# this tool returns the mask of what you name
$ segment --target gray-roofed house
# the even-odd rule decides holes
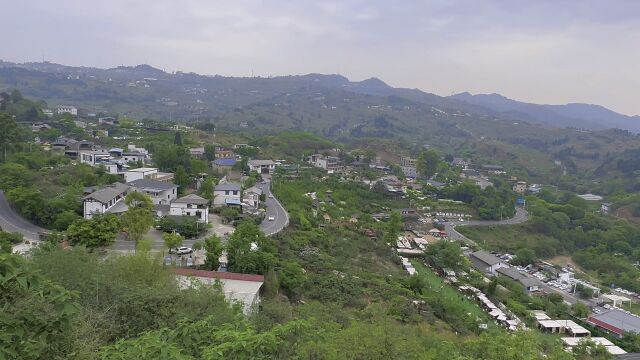
[[[147,179],[138,179],[128,183],[134,190],[142,192],[150,196],[155,205],[169,205],[173,200],[177,199],[177,192],[178,186],[172,183]]]
[[[255,171],[261,174],[273,174],[275,171],[276,163],[272,160],[250,160],[249,159],[248,164],[250,171]]]
[[[485,251],[477,251],[470,254],[469,257],[474,267],[478,270],[484,273],[488,274],[495,275],[497,269],[509,266],[504,261],[497,257]]]
[[[214,201],[213,206],[216,207],[225,206],[228,204],[241,204],[241,185],[236,183],[226,183],[215,186],[214,191]]]
[[[209,211],[208,200],[194,194],[190,194],[175,200],[170,204],[170,215],[175,216],[193,216],[197,218],[198,222],[205,223],[209,223]]]
[[[522,273],[513,267],[501,267],[496,270],[497,275],[502,275],[508,277],[513,280],[518,282],[524,286],[525,292],[529,294],[531,293],[540,291],[541,284],[540,280],[527,274]]]
[[[83,211],[85,219],[91,219],[94,215],[98,215],[108,213],[119,213],[127,210],[125,205],[124,207],[124,199],[126,195],[130,190],[130,186],[120,183],[115,183],[95,191],[83,198]]]
[[[255,186],[245,190],[243,194],[243,202],[254,208],[258,208],[260,204],[260,197],[262,193],[262,189],[259,188]]]

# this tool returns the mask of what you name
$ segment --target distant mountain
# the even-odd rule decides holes
[[[475,95],[465,92],[448,97],[453,99],[484,107],[494,111],[505,117],[511,117],[515,119],[521,119],[547,126],[560,127],[572,127],[596,130],[597,129],[616,128],[632,131],[640,134],[640,116],[629,116],[617,113],[599,105],[572,103],[564,105],[547,105],[522,102],[508,98],[498,94],[479,94]]]

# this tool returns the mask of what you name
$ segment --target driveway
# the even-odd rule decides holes
[[[228,234],[232,234],[234,230],[233,226],[227,224],[223,224],[218,214],[209,214],[210,223],[212,227],[207,231],[194,239],[185,239],[182,246],[193,247],[194,242],[199,242],[203,243],[206,238],[214,233],[219,236],[222,240],[224,242]],[[152,250],[157,251],[161,251],[166,250],[162,236],[164,232],[151,228],[150,231],[142,238],[152,240]],[[127,240],[123,234],[119,234],[114,244],[109,248],[112,250],[122,252],[135,252],[135,247],[134,242]]]
[[[267,180],[266,184],[258,184],[258,185],[266,196],[265,206],[266,204],[266,217],[260,225],[260,229],[268,236],[276,234],[289,225],[289,216],[287,212],[280,202],[273,196],[272,198],[271,186],[271,182]],[[273,215],[274,220],[267,220]]]
[[[11,208],[2,190],[0,190],[0,226],[4,232],[17,232],[22,234],[25,240],[39,240],[39,233],[46,232],[49,231],[31,223],[22,217]]]

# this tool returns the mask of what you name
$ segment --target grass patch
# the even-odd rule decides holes
[[[557,255],[556,249],[561,248],[559,240],[542,234],[535,233],[528,228],[528,225],[503,225],[481,226],[460,226],[455,229],[470,239],[478,243],[478,245],[487,250],[493,250],[505,252],[513,252],[521,248],[529,248],[535,251],[538,256],[542,258],[547,258]]]

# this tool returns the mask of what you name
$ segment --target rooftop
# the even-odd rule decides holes
[[[197,277],[216,278],[234,280],[249,281],[260,282],[264,282],[264,276],[255,274],[246,274],[227,272],[221,272],[201,270],[190,269],[184,268],[176,268],[174,271],[176,275],[191,276]]]
[[[128,183],[128,185],[135,187],[142,190],[155,190],[160,191],[169,190],[177,187],[178,186],[172,183],[154,180],[144,179],[139,179]]]
[[[249,165],[254,166],[275,165],[275,162],[272,160],[249,160],[248,163]]]
[[[156,168],[151,168],[141,167],[143,168],[129,169],[128,172],[140,172],[142,173],[156,171],[157,173],[158,169]]]
[[[128,185],[121,183],[117,182],[113,184],[98,190],[84,197],[85,200],[92,199],[98,201],[102,203],[106,203],[110,201],[129,190],[130,187]]]
[[[589,317],[588,321],[592,323],[615,333],[620,334],[626,331],[640,333],[640,317],[631,314],[618,309],[612,309],[599,314],[595,314]]]
[[[234,159],[230,158],[225,158],[227,159],[217,159],[213,161],[214,164],[218,166],[232,166],[236,164],[238,162]]]
[[[179,203],[194,204],[203,205],[208,204],[208,200],[205,199],[197,195],[193,194],[189,194],[189,195],[184,196],[173,201],[173,203]]]
[[[480,250],[482,251],[478,251],[471,254],[472,256],[488,265],[494,265],[503,262],[502,260],[491,254],[485,251]]]
[[[226,183],[222,184],[219,184],[215,186],[215,191],[240,191],[241,189],[241,185],[236,183]]]

